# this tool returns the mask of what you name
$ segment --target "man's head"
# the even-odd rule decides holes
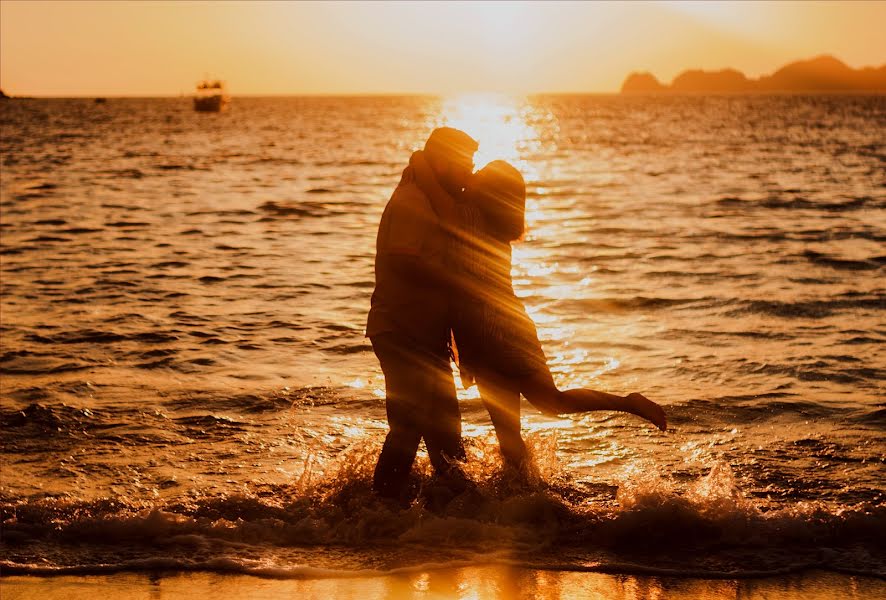
[[[473,156],[480,145],[465,132],[449,127],[442,127],[434,130],[426,142],[424,149],[426,157],[440,184],[451,193],[459,191],[464,187],[473,170]]]

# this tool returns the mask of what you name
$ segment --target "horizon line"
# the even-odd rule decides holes
[[[612,91],[600,92],[578,91],[540,92],[521,92],[469,91],[441,93],[423,92],[382,92],[360,93],[283,93],[265,94],[259,93],[237,94],[227,94],[231,98],[374,98],[397,97],[401,98],[412,97],[441,98],[465,95],[482,95],[521,97],[546,96],[642,96],[646,95],[663,96],[739,95],[745,96],[790,95],[886,95],[886,91],[879,90],[826,89],[778,90],[718,91],[680,91],[664,90],[656,92],[632,92]],[[61,95],[14,95],[4,92],[8,100],[25,99],[94,99],[98,98],[111,99],[194,99],[195,93],[151,95],[125,95],[103,94]]]
[[[515,91],[468,89],[453,91],[422,91],[406,92],[398,91],[376,92],[302,92],[229,94],[230,97],[402,97],[410,96],[417,97],[442,97],[473,94],[513,96],[564,95],[600,95],[625,93],[619,88],[614,90],[598,91],[579,90],[569,91]],[[178,94],[173,93],[151,94],[113,94],[89,93],[65,95],[15,93],[3,92],[10,98],[72,98],[161,98],[192,97],[193,93],[180,90]],[[806,58],[796,59],[782,65],[781,68],[797,63],[812,61],[826,57],[835,59],[854,71],[885,68],[886,63],[880,64],[872,63],[858,67],[854,67],[832,53],[825,52]],[[684,68],[679,74],[698,70],[715,73],[727,70],[736,70],[748,77],[742,70],[728,66],[709,71],[703,68],[691,67]],[[635,69],[627,72],[626,78],[632,75],[645,73],[657,78],[650,70]],[[785,93],[798,93],[787,89]],[[811,94],[817,90],[808,90]],[[656,93],[667,93],[667,90]],[[0,91],[4,87],[0,85]]]
[[[404,92],[400,91],[384,92],[309,92],[275,93],[227,93],[231,97],[407,97],[443,97],[465,95],[529,96],[546,95],[619,95],[619,90],[603,91],[530,91],[525,92],[486,90],[462,90],[447,92]],[[58,99],[93,98],[99,97],[106,98],[134,99],[139,98],[192,98],[195,92],[166,93],[162,94],[112,94],[90,93],[65,95],[43,94],[29,94],[11,93],[0,86],[8,98],[15,99],[35,98]]]

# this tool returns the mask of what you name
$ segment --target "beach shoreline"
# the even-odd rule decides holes
[[[565,598],[597,598],[611,600],[631,600],[656,597],[675,599],[717,600],[728,598],[759,599],[776,597],[784,599],[886,598],[886,581],[874,577],[849,575],[825,571],[813,571],[758,578],[708,578],[601,573],[597,572],[548,570],[500,565],[485,565],[408,570],[370,575],[305,575],[294,578],[200,572],[166,573],[162,571],[103,575],[65,575],[51,576],[17,575],[0,577],[0,586],[4,600],[17,600],[102,597],[110,600],[147,598],[168,600],[182,598],[195,599],[229,597],[262,599],[282,597],[356,599],[360,600],[415,598],[498,600],[525,597],[544,599]]]

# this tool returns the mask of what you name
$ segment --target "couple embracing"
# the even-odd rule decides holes
[[[475,381],[492,421],[506,465],[522,470],[527,464],[527,451],[520,432],[520,395],[545,414],[555,415],[598,410],[624,411],[645,418],[663,430],[667,427],[662,407],[635,392],[624,397],[588,389],[557,390],[533,322],[514,292],[511,277],[511,243],[523,236],[526,189],[521,173],[504,161],[495,161],[473,174],[473,157],[479,143],[460,130],[444,127],[433,130],[422,151],[415,151],[381,217],[376,246],[375,273],[376,281],[366,330],[385,377],[387,418],[390,427],[375,469],[373,488],[382,497],[402,499],[420,442],[423,438],[435,472],[453,482],[465,483],[460,465],[466,457],[461,437],[461,419],[450,361],[456,359],[464,383]]]

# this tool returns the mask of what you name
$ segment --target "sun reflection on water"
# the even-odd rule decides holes
[[[535,197],[544,192],[537,184],[542,178],[543,165],[539,157],[550,154],[555,148],[559,126],[556,118],[550,110],[526,97],[487,93],[473,93],[444,97],[434,126],[450,126],[464,130],[479,142],[479,149],[475,156],[475,166],[479,170],[492,161],[499,159],[508,161],[520,170],[527,184],[526,222],[528,231],[537,223],[548,219],[550,215],[545,214],[543,198]],[[520,261],[515,252],[515,262]]]
[[[520,169],[527,181],[533,173],[528,173],[532,166],[525,160],[526,155],[538,151],[541,147],[539,130],[532,124],[533,118],[538,110],[525,98],[496,94],[484,94],[476,93],[459,95],[444,98],[438,119],[438,125],[444,125],[461,129],[476,139],[480,146],[475,158],[475,164],[478,169],[497,159],[507,160]]]

